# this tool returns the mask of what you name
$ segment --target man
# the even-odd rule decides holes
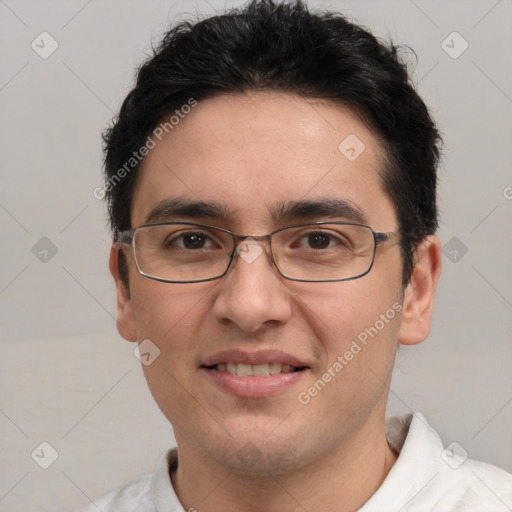
[[[261,0],[229,14],[171,28],[153,57],[140,68],[136,85],[124,102],[117,121],[105,135],[106,191],[114,240],[109,265],[117,287],[119,332],[126,340],[138,342],[145,376],[153,396],[174,429],[177,447],[162,456],[154,475],[141,477],[83,509],[109,511],[288,511],[509,510],[512,506],[512,477],[496,467],[469,460],[446,465],[440,439],[421,414],[385,419],[386,403],[397,346],[418,344],[429,335],[434,295],[441,268],[440,243],[437,237],[436,181],[440,136],[424,104],[412,87],[394,48],[377,41],[371,34],[337,14],[311,14],[302,3],[282,4]]]

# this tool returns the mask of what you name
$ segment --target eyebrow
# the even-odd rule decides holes
[[[184,200],[176,198],[169,199],[165,199],[158,203],[146,216],[145,223],[164,222],[175,217],[193,219],[209,218],[230,221],[233,215],[226,206],[215,202],[193,201]]]
[[[319,198],[314,200],[303,200],[278,203],[271,211],[271,216],[275,222],[289,222],[297,220],[303,221],[314,220],[318,218],[341,218],[360,223],[367,223],[367,217],[361,209],[351,201],[347,199],[337,198]]]
[[[345,220],[361,223],[367,223],[367,218],[363,211],[350,200],[339,198],[318,198],[313,200],[302,200],[276,203],[270,210],[270,215],[274,223],[280,223],[302,221],[313,221],[320,218],[325,219],[341,218]],[[148,213],[145,219],[145,223],[165,222],[175,218],[184,218],[196,220],[207,219],[229,222],[236,218],[240,213],[230,210],[227,205],[215,202],[193,201],[176,198],[169,198],[161,201]]]

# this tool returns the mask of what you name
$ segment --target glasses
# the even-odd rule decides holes
[[[397,236],[395,232],[381,233],[375,232],[371,227],[362,224],[341,222],[319,222],[287,226],[262,236],[238,235],[219,227],[203,224],[184,222],[167,222],[143,225],[117,234],[118,249],[123,245],[131,246],[138,271],[141,275],[154,280],[170,283],[192,283],[216,280],[224,276],[232,264],[236,254],[248,263],[252,263],[265,252],[281,276],[290,280],[306,282],[331,282],[357,279],[369,273],[373,265],[377,246]],[[268,242],[270,253],[264,250],[260,242]]]

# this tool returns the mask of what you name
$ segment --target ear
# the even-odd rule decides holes
[[[120,335],[125,339],[129,341],[137,341],[135,316],[132,303],[129,292],[125,284],[121,278],[119,268],[119,250],[113,245],[110,252],[109,265],[110,270],[115,282],[117,297],[117,328]]]
[[[441,243],[437,236],[432,235],[427,237],[417,248],[414,254],[413,270],[409,283],[404,292],[404,298],[400,329],[399,328],[398,342],[403,345],[414,345],[423,341],[429,336],[431,325],[431,320],[437,283],[441,272]]]

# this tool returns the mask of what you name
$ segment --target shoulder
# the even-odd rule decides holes
[[[421,413],[417,413],[388,419],[387,432],[388,443],[400,455],[379,489],[361,510],[365,512],[377,512],[402,510],[406,512],[480,512],[487,510],[497,512],[512,510],[512,475],[496,466],[470,459],[467,453],[461,446],[453,442],[445,448],[440,438]]]
[[[459,459],[460,466],[442,467],[438,474],[438,482],[432,487],[438,490],[438,497],[435,501],[435,510],[471,511],[492,510],[496,512],[502,511],[510,511],[512,507],[512,475],[504,470],[490,464],[470,459]]]
[[[183,511],[173,489],[170,474],[177,468],[177,449],[170,449],[161,455],[158,462],[154,473],[142,476],[109,493],[80,509],[76,512],[113,512],[156,512],[161,509],[170,512]]]
[[[144,475],[109,493],[75,512],[98,512],[98,510],[105,512],[157,512],[151,498],[151,489],[152,475]]]

